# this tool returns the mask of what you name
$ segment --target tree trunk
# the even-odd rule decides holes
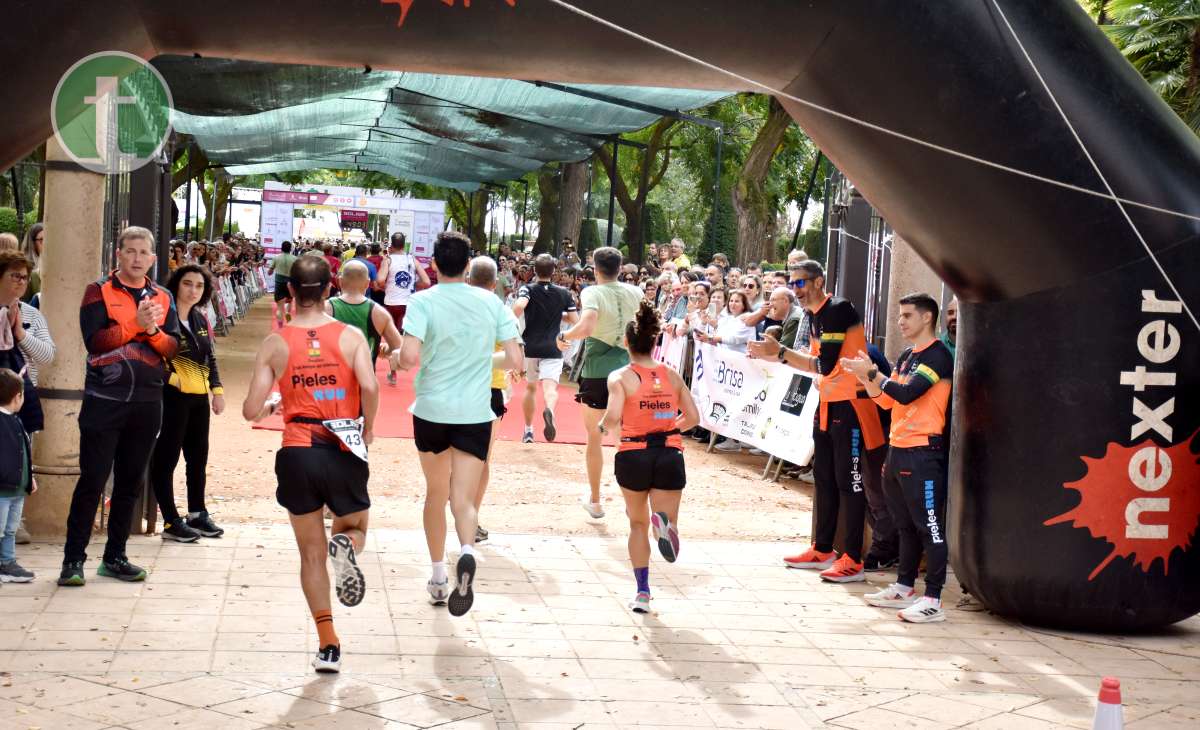
[[[484,224],[487,212],[488,194],[486,190],[477,190],[471,193],[464,193],[457,190],[451,190],[448,203],[451,219],[456,223],[456,227],[470,239],[473,248],[484,252],[487,247],[487,239]]]
[[[776,99],[772,97],[766,120],[752,144],[732,191],[732,200],[736,214],[737,234],[736,264],[743,267],[749,262],[773,258],[773,242],[768,239],[774,227],[774,214],[765,191],[765,183],[773,159],[791,122],[791,118]]]
[[[671,140],[679,128],[677,119],[662,118],[655,125],[645,149],[639,151],[640,157],[635,170],[638,177],[637,192],[632,194],[619,172],[619,164],[614,171],[614,160],[606,147],[600,147],[595,154],[614,183],[615,197],[626,217],[626,237],[630,260],[640,265],[644,256],[643,225],[643,213],[648,194],[661,182],[670,163]],[[632,154],[634,149],[630,148],[620,154]],[[657,162],[660,151],[662,155],[661,165]]]
[[[233,179],[225,173],[224,168],[213,170],[216,174],[216,200],[213,218],[212,235],[213,239],[219,239],[225,230],[230,199],[232,195],[233,185]]]
[[[193,143],[189,144],[181,140],[176,147],[173,158],[173,165],[178,162],[186,153],[188,159],[187,163],[172,174],[172,193],[186,183],[189,175],[193,176],[200,175],[209,162],[203,151]]]
[[[580,230],[583,216],[583,209],[589,181],[588,162],[567,163],[562,166],[561,189],[561,210],[562,220],[558,223],[562,238],[569,237],[578,251]]]
[[[533,251],[534,255],[553,252],[556,244],[554,237],[557,230],[560,194],[560,179],[557,168],[543,168],[538,175],[537,182],[540,195],[539,218],[539,228]]]

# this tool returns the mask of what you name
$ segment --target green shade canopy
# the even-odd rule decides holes
[[[175,102],[174,129],[193,136],[212,162],[222,164],[234,176],[316,168],[344,168],[382,171],[404,179],[469,190],[487,182],[514,179],[549,162],[584,160],[611,135],[643,128],[658,118],[653,113],[515,80],[225,60],[163,55],[152,62],[169,84]],[[705,91],[629,86],[576,85],[572,87],[640,104],[676,111],[703,107],[729,95],[728,91]]]

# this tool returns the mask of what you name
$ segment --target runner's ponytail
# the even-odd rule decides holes
[[[642,300],[634,320],[627,325],[626,335],[631,353],[643,355],[649,355],[652,351],[661,330],[661,322],[659,314],[649,301]]]

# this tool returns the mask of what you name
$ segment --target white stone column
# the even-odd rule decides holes
[[[86,285],[100,276],[104,235],[105,176],[81,169],[56,168],[55,162],[75,165],[53,137],[47,143],[45,222],[46,241],[42,261],[41,311],[45,316],[57,349],[55,361],[39,370],[39,388],[45,415],[45,430],[36,435],[34,443],[34,472],[39,482],[39,492],[28,500],[25,515],[30,532],[39,537],[64,535],[70,502],[79,473],[79,432],[77,418],[81,404],[86,355],[79,324],[80,303]]]

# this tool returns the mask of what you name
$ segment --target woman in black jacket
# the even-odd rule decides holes
[[[181,326],[181,340],[178,352],[169,364],[171,372],[164,388],[162,426],[151,461],[150,478],[164,521],[162,538],[183,542],[195,542],[201,537],[219,537],[225,532],[212,521],[205,506],[206,472],[209,446],[209,411],[219,416],[226,406],[216,364],[211,326],[204,312],[214,287],[211,276],[203,266],[191,264],[180,267],[171,275],[167,287],[175,299]],[[174,501],[173,477],[181,452],[185,458],[188,507],[187,518],[181,518]]]

